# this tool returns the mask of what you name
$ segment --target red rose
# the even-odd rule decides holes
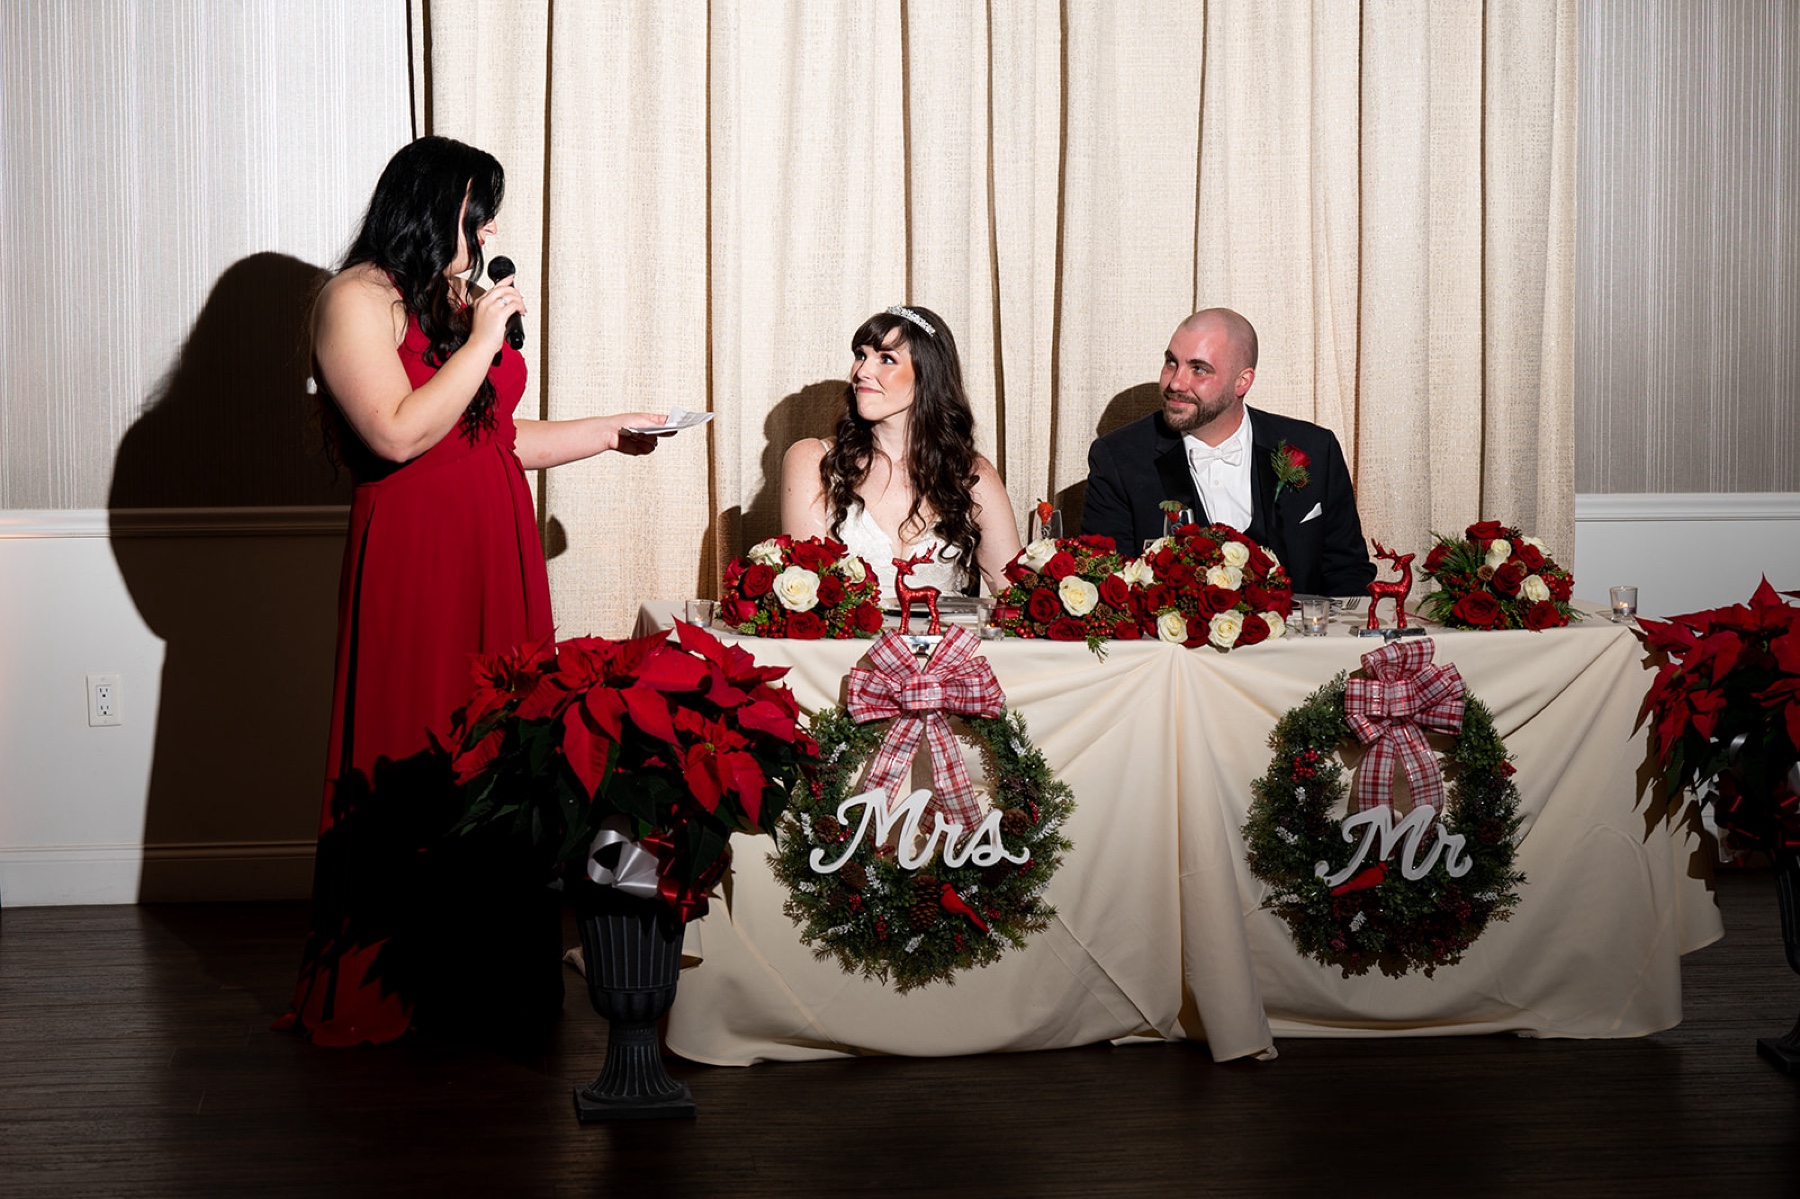
[[[1528,573],[1536,573],[1544,566],[1546,559],[1543,553],[1536,547],[1520,541],[1513,541],[1515,559],[1522,562]]]
[[[1116,623],[1112,636],[1118,640],[1136,640],[1140,638],[1140,630],[1134,621],[1124,620]]]
[[[742,559],[734,558],[728,565],[725,572],[723,581],[725,590],[729,592],[737,587],[745,571],[745,565]]]
[[[1572,576],[1564,573],[1558,573],[1547,576],[1546,581],[1553,599],[1560,602],[1568,602],[1572,594]]]
[[[793,639],[813,640],[821,638],[826,630],[823,622],[815,611],[789,613],[786,625],[786,636]]]
[[[1293,609],[1292,588],[1285,586],[1271,588],[1269,592],[1269,604],[1265,610],[1276,612],[1284,617],[1290,614]]]
[[[1429,552],[1424,564],[1424,571],[1428,574],[1436,574],[1442,570],[1451,552],[1451,546],[1440,542]]]
[[[882,628],[883,618],[880,608],[870,601],[857,605],[853,617],[857,631],[873,634]]]
[[[1253,611],[1262,611],[1274,609],[1276,605],[1275,597],[1268,589],[1257,583],[1247,581],[1243,589],[1243,597]]]
[[[1515,559],[1509,559],[1496,569],[1492,582],[1494,589],[1508,596],[1517,596],[1526,573],[1524,566]]]
[[[1172,561],[1157,573],[1172,587],[1183,590],[1193,582],[1195,575],[1194,568],[1187,563],[1180,561]]]
[[[1494,540],[1504,537],[1507,529],[1496,520],[1486,520],[1469,526],[1466,530],[1466,535],[1470,540],[1475,541],[1483,545]]]
[[[725,622],[730,625],[739,626],[754,622],[757,612],[757,605],[751,601],[739,599],[724,600],[723,613]]]
[[[1305,469],[1311,465],[1310,457],[1303,451],[1292,445],[1286,445],[1282,447],[1288,463],[1292,468]]]
[[[1562,626],[1568,622],[1552,601],[1546,600],[1533,603],[1524,612],[1524,625],[1527,629],[1538,630]]]
[[[1113,538],[1097,535],[1081,535],[1075,539],[1080,544],[1101,554],[1113,553],[1117,550]]]
[[[1087,631],[1081,622],[1070,617],[1062,617],[1051,622],[1046,629],[1046,636],[1050,639],[1060,641],[1084,641],[1087,636]]]
[[[1128,610],[1130,602],[1130,587],[1122,577],[1116,574],[1109,574],[1101,583],[1099,590],[1102,601],[1118,610]]]
[[[755,599],[769,593],[775,577],[774,569],[766,565],[757,563],[751,565],[745,570],[742,582],[743,596],[748,599]]]
[[[1247,572],[1254,575],[1266,576],[1274,565],[1273,561],[1261,547],[1251,544],[1247,567]]]
[[[1208,584],[1203,588],[1200,598],[1200,609],[1207,616],[1215,615],[1232,609],[1239,603],[1242,597],[1235,589],[1216,586]]]
[[[1267,639],[1269,632],[1268,623],[1255,613],[1250,613],[1244,620],[1235,646],[1245,646],[1257,644]]]
[[[1043,569],[1043,573],[1052,580],[1058,582],[1076,571],[1076,563],[1073,557],[1065,551],[1057,550],[1046,563]]]
[[[1165,583],[1152,583],[1146,591],[1143,606],[1146,611],[1154,612],[1163,610],[1176,605],[1177,599],[1174,589]]]
[[[1192,647],[1204,643],[1208,640],[1210,632],[1210,626],[1207,618],[1196,616],[1189,616],[1187,620],[1188,637],[1183,646]]]
[[[836,575],[826,574],[821,576],[816,594],[819,604],[828,607],[835,607],[843,601],[845,594],[845,589],[841,580]]]
[[[1014,584],[1022,583],[1032,576],[1033,572],[1023,565],[1021,558],[1016,558],[1004,567],[1004,574],[1008,581]]]
[[[824,551],[816,542],[806,540],[797,542],[791,547],[789,558],[790,563],[816,573],[822,569],[825,559]]]
[[[1452,615],[1470,626],[1478,628],[1492,628],[1501,616],[1499,601],[1492,594],[1483,590],[1470,592],[1457,601],[1452,609]]]
[[[1027,603],[1027,610],[1031,619],[1040,623],[1053,621],[1063,614],[1062,605],[1056,593],[1044,588],[1037,588],[1031,594]]]

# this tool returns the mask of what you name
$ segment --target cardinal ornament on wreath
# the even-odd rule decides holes
[[[1519,798],[1507,752],[1486,706],[1466,693],[1455,666],[1432,665],[1433,643],[1423,638],[1367,653],[1355,678],[1339,675],[1283,717],[1269,739],[1274,755],[1265,775],[1253,784],[1254,798],[1244,830],[1250,870],[1270,888],[1262,906],[1283,917],[1301,952],[1350,976],[1377,967],[1390,976],[1455,964],[1492,921],[1508,919],[1525,877],[1514,870]],[[1339,748],[1356,740],[1368,746],[1353,795],[1347,799]],[[1392,795],[1396,772],[1406,778],[1413,808],[1397,820]],[[1425,732],[1451,738],[1441,769]]]
[[[1073,797],[1029,740],[1022,716],[1004,709],[1004,696],[973,635],[953,625],[923,671],[898,635],[883,633],[868,654],[870,665],[851,672],[848,705],[816,713],[809,729],[821,748],[816,778],[796,784],[771,865],[789,895],[784,907],[817,957],[835,957],[843,969],[908,990],[939,981],[953,983],[959,971],[989,964],[1047,926],[1056,913],[1044,893],[1070,843],[1059,831],[1073,809]],[[992,795],[985,811],[978,803],[948,716],[956,715],[982,756]],[[905,791],[915,752],[922,742],[929,748],[934,790]]]

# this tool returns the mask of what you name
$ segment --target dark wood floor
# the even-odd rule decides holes
[[[1215,1065],[1199,1046],[1144,1046],[945,1060],[875,1059],[730,1070],[675,1064],[702,1109],[696,1121],[578,1127],[569,1090],[593,1079],[605,1050],[603,1023],[575,1001],[545,1045],[511,1052],[420,1039],[378,1048],[323,1051],[265,1027],[285,1004],[306,914],[301,904],[12,909],[0,914],[0,1196],[248,1196],[937,1195],[1800,1195],[1800,1084],[1758,1060],[1753,1038],[1787,1031],[1800,1009],[1800,981],[1784,965],[1768,875],[1734,872],[1720,883],[1728,938],[1686,959],[1686,1022],[1664,1035],[1625,1041],[1537,1041],[1502,1037],[1282,1041],[1277,1062]]]

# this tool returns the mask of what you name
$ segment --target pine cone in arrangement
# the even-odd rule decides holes
[[[982,869],[980,876],[983,887],[991,891],[998,888],[1012,876],[1015,869],[1014,864],[1009,861],[1003,859]]]
[[[854,861],[844,864],[839,873],[840,879],[845,887],[858,892],[865,890],[868,884],[868,876],[866,870],[860,863]]]
[[[1021,808],[1013,807],[1004,810],[1000,824],[1001,830],[1006,834],[1014,836],[1022,835],[1030,828],[1031,822],[1030,816]]]
[[[926,874],[918,874],[914,880],[910,916],[913,927],[922,930],[930,927],[942,914],[941,897],[942,884],[936,877]]]
[[[814,821],[814,827],[818,840],[834,841],[839,837],[841,830],[841,825],[834,817],[827,815],[817,817]]]

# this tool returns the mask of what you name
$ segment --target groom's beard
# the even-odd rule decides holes
[[[1171,429],[1179,433],[1188,433],[1206,425],[1221,415],[1230,408],[1234,397],[1225,396],[1208,403],[1188,393],[1165,390],[1163,394],[1165,420]]]

